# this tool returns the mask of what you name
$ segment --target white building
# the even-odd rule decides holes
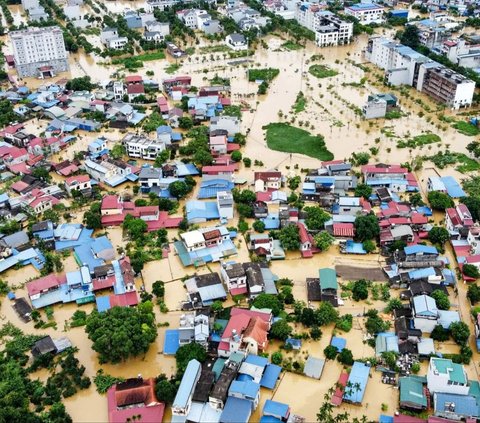
[[[469,389],[468,382],[468,378],[464,369],[461,364],[454,363],[449,359],[433,357],[430,360],[427,376],[427,385],[428,389],[431,394],[438,393],[448,393],[462,395],[468,395]]]
[[[124,37],[119,37],[117,28],[104,28],[100,35],[100,40],[107,48],[112,49],[118,50],[124,48],[128,43],[128,38]]]
[[[226,130],[228,133],[228,135],[234,135],[240,132],[241,129],[240,126],[241,123],[239,117],[233,116],[222,115],[220,116],[215,116],[210,119],[210,132],[218,130]]]
[[[344,8],[344,14],[352,16],[359,20],[361,24],[367,25],[371,23],[382,23],[384,20],[384,7],[373,3],[359,3]]]
[[[470,106],[472,102],[475,88],[475,82],[470,80],[404,45],[395,43],[382,37],[372,37],[368,42],[365,54],[367,60],[385,70],[387,82],[393,85],[409,85],[425,93],[440,103],[444,104],[453,109]]]
[[[317,24],[315,28],[315,42],[320,47],[341,45],[350,43],[353,37],[353,23],[345,21],[336,16],[332,13],[328,11],[317,12]]]
[[[89,175],[76,175],[78,176],[73,176],[66,179],[64,183],[65,184],[65,188],[70,195],[71,195],[73,191],[86,191],[91,189],[91,181]]]
[[[230,191],[218,191],[217,194],[217,205],[219,213],[221,219],[226,219],[228,220],[233,218],[234,212],[234,205],[233,196]]]
[[[237,51],[248,50],[248,44],[246,39],[242,34],[234,33],[229,35],[228,35],[225,40],[226,45],[233,50]]]
[[[62,31],[58,26],[53,27],[35,28],[10,32],[10,37],[12,44],[16,69],[20,77],[41,77],[39,78],[52,77],[57,73],[69,70],[68,61],[68,54],[66,50]]]
[[[145,136],[141,135],[137,135],[133,133],[129,133],[123,138],[122,143],[125,147],[127,153],[129,157],[136,158],[140,158],[146,160],[155,160],[159,153],[166,149],[165,143],[158,140],[151,139]]]

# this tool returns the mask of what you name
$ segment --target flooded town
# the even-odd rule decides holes
[[[480,4],[475,0],[416,1],[412,2],[249,0],[187,1],[169,0],[1,0],[0,11],[1,70],[0,75],[0,422],[73,422],[318,423],[363,422],[398,423],[472,423],[480,420],[480,91]]]

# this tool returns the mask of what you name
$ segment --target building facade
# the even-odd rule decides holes
[[[68,54],[66,50],[62,30],[56,26],[55,27],[35,28],[31,28],[24,30],[10,32],[10,37],[12,44],[16,69],[20,77],[41,77],[39,78],[51,77],[60,72],[68,71],[69,67],[68,60]]]

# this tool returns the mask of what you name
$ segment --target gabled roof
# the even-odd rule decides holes
[[[338,288],[338,284],[335,270],[330,268],[321,268],[323,269],[319,269],[319,274],[320,284],[321,290],[328,289],[333,289],[337,290]]]

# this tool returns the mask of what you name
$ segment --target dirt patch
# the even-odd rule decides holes
[[[388,280],[386,275],[380,267],[362,267],[342,265],[336,265],[335,269],[338,276],[345,280],[352,280],[365,279],[373,281],[381,281],[383,282]]]

